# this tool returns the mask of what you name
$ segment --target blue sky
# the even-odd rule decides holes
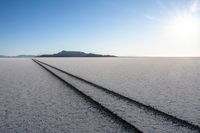
[[[0,55],[36,54],[53,53],[63,50],[68,50],[90,52],[105,54],[113,54],[123,56],[200,56],[200,40],[198,36],[200,32],[200,23],[199,19],[200,1],[196,0],[0,0]]]

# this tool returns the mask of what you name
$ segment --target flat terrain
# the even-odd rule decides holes
[[[200,62],[200,58],[145,58],[139,57],[137,58],[48,58],[39,58],[39,60],[54,66],[92,82],[103,87],[104,87],[140,102],[153,107],[166,113],[188,121],[196,125],[200,126]]]
[[[164,112],[158,110],[150,106],[142,104],[141,102],[133,100],[120,94],[97,85],[93,83],[80,78],[55,67],[37,60],[34,60],[35,64],[36,63],[47,70],[66,83],[71,85],[78,90],[100,104],[102,106],[106,108],[121,118],[141,131],[147,132],[158,133],[169,133],[173,132],[182,133],[198,133],[199,130],[200,132],[200,128],[184,120],[179,119]]]
[[[59,132],[68,133],[85,133],[94,133],[98,132],[101,133],[110,132],[115,133],[130,132],[134,132],[133,127],[129,126],[119,119],[113,116],[90,100],[86,98],[81,94],[74,90],[58,79],[41,67],[35,63],[30,59],[0,59],[0,133],[15,133],[32,132],[37,133],[41,132],[52,133]]]
[[[200,133],[200,81],[200,58],[39,58],[35,60],[29,59],[5,58],[0,60],[0,132],[4,133],[42,132],[52,133],[56,132],[67,133],[97,133],[110,133],[131,133],[141,131],[151,133],[169,133],[173,132],[180,133]]]

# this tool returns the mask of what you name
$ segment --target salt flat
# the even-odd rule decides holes
[[[54,66],[78,76],[97,84],[114,91],[127,96],[133,99],[154,107],[162,111],[200,126],[200,62],[200,58],[143,58],[137,57],[139,58],[47,58],[39,58],[39,60]]]
[[[173,116],[169,116],[168,114],[159,111],[154,108],[141,104],[143,103],[138,102],[114,92],[101,87],[72,75],[59,69],[44,63],[37,60],[32,60],[36,63],[42,67],[46,69],[51,73],[66,83],[71,85],[83,93],[99,103],[102,107],[103,106],[109,110],[116,115],[135,127],[141,131],[147,132],[150,133],[169,133],[173,132],[182,133],[198,133],[200,130],[200,128],[194,125],[183,120],[181,120]]]
[[[35,132],[33,133],[41,132],[45,133],[46,132],[50,133],[61,132],[65,133],[67,132],[76,133],[80,132],[91,133],[97,132],[101,133],[108,132],[133,132],[132,126],[130,127],[106,112],[86,98],[72,89],[35,63],[30,59],[10,59],[0,59],[0,132],[4,133],[29,132]]]

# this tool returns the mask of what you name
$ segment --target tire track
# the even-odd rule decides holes
[[[166,132],[171,131],[190,132],[199,132],[200,130],[199,126],[193,124],[189,122],[163,112],[152,107],[139,102],[122,95],[90,82],[86,80],[74,75],[64,71],[55,67],[40,61],[33,59],[33,61],[34,61],[51,72],[58,77],[88,96],[89,97],[96,101],[109,110],[115,114],[119,117],[138,128],[148,132],[151,131]],[[143,123],[141,119],[139,122],[136,120],[141,118],[137,118],[138,116],[143,117],[144,121]],[[149,124],[154,126],[148,128],[148,120],[152,121]],[[101,100],[103,96],[105,99],[109,99],[107,103],[105,100]],[[123,104],[119,106],[117,104],[119,103],[123,103]],[[108,104],[109,102],[113,104],[112,105]],[[140,114],[139,115],[137,113],[139,110]],[[135,111],[133,107],[137,108]],[[134,115],[135,112],[137,115]]]
[[[108,115],[109,115],[115,119],[119,120],[120,121],[129,127],[131,127],[133,129],[133,133],[144,133],[141,131],[133,125],[124,120],[124,119],[120,117],[116,114],[111,111],[103,106],[98,102],[93,99],[89,96],[78,89],[74,87],[74,86],[67,82],[56,74],[44,66],[40,63],[39,62],[38,60],[32,59],[33,61],[49,72],[59,79],[65,83],[70,87],[76,91],[78,91],[76,92],[83,96],[90,101],[98,106],[100,106],[98,107],[108,113]]]

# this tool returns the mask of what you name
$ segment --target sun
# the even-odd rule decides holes
[[[198,13],[199,15],[199,0],[192,0],[188,7],[186,8],[178,9],[178,8],[172,13],[170,18],[169,21],[168,27],[170,36],[172,37],[172,39],[185,41],[186,40],[191,41],[197,39],[195,38],[199,38],[200,28],[200,19]]]
[[[189,14],[185,14],[183,15],[177,16],[172,19],[171,20],[169,25],[169,29],[172,36],[178,39],[192,39],[194,37],[198,34],[199,26],[198,19],[193,16]]]

